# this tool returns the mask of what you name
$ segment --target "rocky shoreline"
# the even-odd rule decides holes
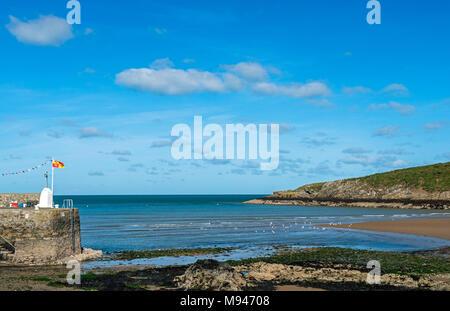
[[[81,285],[67,285],[66,275],[68,271],[65,265],[53,266],[8,266],[0,265],[0,290],[95,290],[118,291],[171,290],[181,291],[186,290],[231,291],[280,290],[287,288],[295,290],[450,290],[450,269],[448,256],[450,247],[430,251],[413,253],[383,252],[355,250],[339,248],[316,248],[297,250],[286,250],[272,256],[234,261],[219,262],[211,259],[198,261],[192,265],[160,267],[110,267],[81,275]],[[367,262],[374,259],[381,263],[381,284],[367,284],[367,275],[370,270],[367,266]]]
[[[381,208],[414,209],[428,209],[445,210],[450,209],[450,201],[446,200],[422,200],[400,199],[362,199],[354,198],[356,199],[342,198],[319,198],[285,197],[274,195],[265,197],[259,199],[255,199],[243,202],[243,204],[270,205],[279,205],[316,206],[345,207],[364,207]]]
[[[350,266],[316,268],[282,264],[260,262],[232,267],[226,263],[222,263],[212,260],[204,260],[197,262],[189,267],[184,274],[175,277],[174,282],[177,288],[184,290],[198,290],[241,291],[270,289],[275,290],[281,286],[292,285],[300,289],[304,288],[330,290],[342,289],[353,290],[373,289],[386,290],[450,290],[450,274],[433,275],[416,278],[391,273],[382,275],[380,284],[374,286],[367,283],[367,272],[358,270]]]
[[[54,260],[50,261],[44,261],[33,258],[28,258],[17,260],[12,256],[10,260],[4,260],[0,261],[0,264],[4,266],[21,266],[25,267],[30,266],[50,266],[65,265],[70,261],[75,260],[79,262],[82,262],[94,260],[102,258],[103,254],[102,250],[95,250],[88,248],[83,248],[81,253],[68,256],[61,259]]]

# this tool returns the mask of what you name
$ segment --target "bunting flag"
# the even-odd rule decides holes
[[[52,162],[54,168],[65,168],[65,167],[64,163],[63,163],[59,161],[53,160],[53,164]]]
[[[23,170],[19,170],[15,172],[6,173],[1,173],[1,175],[2,177],[15,175],[24,174],[35,171],[44,166],[46,166],[52,161],[47,161],[31,168]]]

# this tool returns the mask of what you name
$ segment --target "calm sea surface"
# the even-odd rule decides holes
[[[260,250],[277,245],[286,245],[300,247],[323,246],[333,246],[379,250],[396,250],[403,251],[438,247],[450,245],[449,241],[431,238],[397,234],[325,228],[314,226],[318,224],[341,223],[351,223],[374,220],[427,218],[450,217],[450,213],[441,211],[361,208],[298,206],[278,206],[244,205],[240,202],[262,196],[254,195],[191,195],[169,196],[160,195],[144,196],[123,195],[119,196],[70,196],[74,200],[74,207],[79,208],[81,220],[82,246],[109,252],[120,250],[156,249],[206,247],[238,247],[242,253],[249,249]],[[69,196],[56,196],[56,202],[61,204],[63,199]]]

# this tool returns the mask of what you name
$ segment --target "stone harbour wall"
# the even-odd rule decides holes
[[[5,244],[5,239],[14,246],[15,250],[13,262],[22,263],[48,263],[57,261],[70,256],[81,254],[80,219],[78,209],[42,209],[36,210],[28,208],[0,208],[0,243]]]
[[[0,193],[0,207],[9,207],[9,205],[12,201],[16,201],[20,204],[21,203],[26,203],[29,201],[33,201],[35,205],[39,202],[40,194],[38,193]]]

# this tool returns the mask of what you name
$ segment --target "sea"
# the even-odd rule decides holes
[[[201,258],[236,259],[270,255],[280,246],[299,248],[320,247],[324,246],[387,251],[410,251],[449,246],[450,241],[435,238],[401,234],[319,227],[318,224],[341,224],[380,220],[450,217],[449,211],[375,208],[306,206],[253,205],[241,203],[251,199],[263,197],[263,195],[74,195],[72,196],[55,196],[55,203],[62,205],[63,199],[72,199],[80,214],[82,246],[103,251],[106,254],[124,250],[147,250],[189,248],[208,248],[217,247],[234,249],[226,254],[213,255],[170,257],[147,259],[138,259],[127,262],[118,262],[104,261],[104,265],[119,264],[152,264],[158,266],[189,263]],[[88,265],[102,265],[102,260]]]

